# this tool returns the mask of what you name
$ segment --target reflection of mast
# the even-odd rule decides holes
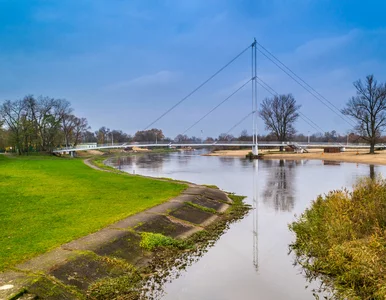
[[[258,177],[257,179],[258,169],[258,160],[254,159],[253,162],[253,202],[252,206],[253,222],[253,264],[255,268],[256,272],[258,272],[259,265],[258,256],[258,188],[257,183]]]

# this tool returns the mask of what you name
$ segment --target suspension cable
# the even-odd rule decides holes
[[[261,43],[256,42],[258,46],[264,50],[257,48],[258,51],[269,60],[285,73],[308,92],[315,98],[328,108],[335,114],[341,118],[345,122],[352,127],[354,126],[351,119],[342,114],[338,108],[332,103],[324,97],[313,88],[283,63],[270,52],[260,44]],[[265,50],[269,55],[264,52]]]
[[[210,81],[230,65],[249,49],[252,45],[252,44],[243,50],[233,58],[217,71],[207,79],[194,89],[187,95],[180,100],[166,111],[147,126],[144,130],[146,130],[149,128],[174,109],[179,105],[189,98],[192,95],[196,92],[202,87]]]
[[[218,108],[224,103],[228,100],[234,95],[242,89],[250,82],[252,81],[252,78],[250,79],[238,88],[227,97],[214,107],[208,112],[204,115],[198,120],[185,130],[182,134],[184,134],[189,131],[189,130],[195,126],[210,114]]]
[[[255,111],[252,111],[245,116],[239,121],[229,129],[226,133],[227,134],[228,134],[239,125],[251,115],[255,113]]]
[[[276,91],[264,81],[259,77],[257,75],[256,78],[258,81],[257,83],[261,86],[272,95],[274,96],[278,96],[280,94]],[[325,132],[323,129],[310,119],[309,119],[306,115],[299,111],[300,116],[305,122],[316,130],[318,131]]]

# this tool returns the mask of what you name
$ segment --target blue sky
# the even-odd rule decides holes
[[[123,130],[132,134],[144,128],[167,109],[182,98],[234,56],[256,39],[336,106],[342,108],[349,97],[356,94],[351,82],[373,73],[379,81],[386,81],[386,1],[328,0],[263,0],[259,1],[193,0],[138,1],[134,0],[0,0],[0,100],[17,99],[27,94],[42,95],[68,99],[75,109],[76,115],[86,117],[94,130],[102,126]],[[202,89],[153,126],[164,130],[167,136],[173,137],[182,132],[203,115],[250,78],[250,53],[248,52]],[[263,56],[258,54],[258,75],[279,93],[292,93],[302,106],[301,111],[326,131],[335,130],[344,134],[350,129],[348,125],[305,91]],[[250,111],[250,87],[247,87],[186,134],[200,136],[202,129],[205,136],[216,136],[230,128]],[[302,133],[317,131],[299,118],[296,127]],[[251,122],[249,118],[232,132],[236,137],[244,128],[251,132]],[[270,95],[259,88],[259,101]],[[259,120],[259,131],[264,133],[264,124]]]

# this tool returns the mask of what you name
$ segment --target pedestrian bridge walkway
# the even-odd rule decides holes
[[[257,143],[236,141],[232,142],[226,141],[217,141],[212,143],[175,143],[177,142],[161,143],[147,142],[139,143],[106,144],[97,145],[93,147],[86,146],[82,147],[65,147],[56,149],[52,152],[57,153],[74,152],[92,150],[115,149],[129,149],[134,147],[139,148],[149,148],[160,147],[179,148],[190,147],[194,148],[215,147],[253,147]],[[346,144],[342,143],[305,143],[283,142],[276,142],[257,142],[258,147],[295,147],[298,149],[319,148],[331,147],[348,148],[369,148],[369,144],[355,143]],[[386,144],[378,144],[375,148],[382,148],[386,147]]]

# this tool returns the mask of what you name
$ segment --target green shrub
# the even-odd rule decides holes
[[[171,237],[165,236],[162,234],[156,233],[144,232],[140,234],[142,238],[140,244],[141,247],[147,250],[152,251],[156,248],[161,247],[171,247],[181,249],[186,249],[191,247],[191,244],[184,240],[178,240]]]
[[[203,186],[214,189],[218,189],[220,188],[216,185],[207,184],[203,184]]]
[[[185,204],[198,209],[202,211],[214,214],[215,214],[219,213],[214,208],[210,208],[200,205],[193,203],[189,201],[188,201],[186,202],[185,203]]]
[[[137,273],[123,275],[115,278],[105,278],[98,281],[92,284],[89,288],[87,294],[87,299],[112,299],[139,299],[141,292],[141,276]]]
[[[296,255],[296,262],[302,266],[310,279],[320,278],[329,286],[333,288],[338,299],[386,299],[386,181],[379,179],[373,180],[367,179],[359,182],[350,193],[346,190],[333,191],[323,197],[319,196],[305,212],[293,223],[289,227],[296,235],[296,241],[289,247]]]

